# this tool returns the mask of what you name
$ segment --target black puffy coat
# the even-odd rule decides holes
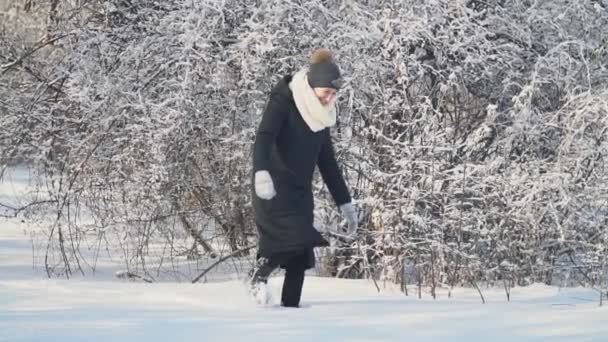
[[[329,127],[314,133],[302,118],[296,106],[289,84],[292,76],[284,76],[272,90],[256,135],[253,154],[253,175],[260,170],[268,170],[272,178],[277,195],[270,200],[261,199],[256,195],[254,181],[252,181],[252,194],[255,216],[259,237],[258,254],[267,257],[280,252],[297,252],[319,246],[326,246],[327,242],[313,226],[313,216],[314,204],[312,188],[312,179],[316,165],[337,206],[351,201],[350,195],[336,160]]]

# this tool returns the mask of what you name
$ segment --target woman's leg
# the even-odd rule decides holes
[[[268,278],[273,271],[280,265],[275,258],[257,257],[256,264],[252,272],[251,279],[251,284],[263,283],[267,283]]]
[[[268,279],[270,275],[279,265],[273,258],[257,257],[256,264],[250,275],[250,279],[249,290],[250,294],[258,304],[265,305],[271,302],[272,298],[267,286]]]
[[[287,307],[298,307],[300,302],[307,263],[307,258],[308,254],[306,252],[293,257],[287,262],[285,276],[283,284],[281,300],[281,305]]]
[[[255,266],[250,275],[253,283],[257,283],[261,282],[266,283],[268,279],[272,272],[280,266],[285,265],[295,256],[299,255],[299,253],[287,252],[278,252],[280,253],[275,253],[267,257],[262,256],[258,254]]]

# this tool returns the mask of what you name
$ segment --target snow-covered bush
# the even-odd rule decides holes
[[[251,144],[269,89],[283,75],[304,66],[311,51],[321,46],[333,49],[347,83],[340,93],[338,126],[332,129],[340,161],[361,211],[361,232],[357,241],[324,253],[329,274],[352,277],[371,276],[434,287],[497,281],[507,287],[539,281],[552,282],[566,273],[589,284],[594,274],[605,278],[606,232],[608,129],[608,5],[607,1],[449,0],[355,1],[258,1],[128,1],[90,1],[84,8],[70,8],[70,2],[61,2],[51,37],[57,39],[44,54],[19,50],[11,34],[3,34],[0,48],[12,59],[27,55],[20,63],[2,59],[0,155],[4,164],[23,158],[48,176],[57,215],[49,240],[51,255],[64,271],[80,257],[77,245],[65,241],[89,238],[84,227],[66,230],[76,219],[65,215],[66,208],[84,206],[93,213],[95,235],[112,233],[130,245],[128,263],[133,267],[145,267],[150,239],[172,241],[179,235],[207,253],[215,253],[219,242],[228,244],[231,253],[253,243],[254,231],[249,195]],[[338,212],[317,176],[317,226],[337,227]]]

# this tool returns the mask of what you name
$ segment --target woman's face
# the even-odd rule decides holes
[[[335,98],[336,94],[336,89],[333,88],[317,87],[312,89],[314,90],[314,91],[321,104],[324,106],[326,106],[331,103],[331,101]]]

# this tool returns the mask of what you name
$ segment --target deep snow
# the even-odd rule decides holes
[[[502,289],[482,289],[488,304],[482,304],[476,291],[469,289],[455,289],[449,299],[446,291],[440,291],[438,299],[434,301],[427,292],[421,300],[414,297],[412,287],[409,298],[388,287],[378,294],[372,282],[309,277],[305,280],[302,309],[286,309],[273,304],[267,307],[260,307],[253,304],[239,280],[195,284],[166,282],[153,284],[130,282],[114,278],[84,277],[71,280],[46,278],[41,269],[32,267],[32,245],[29,227],[18,219],[0,218],[0,341],[222,341],[488,341],[608,341],[608,308],[599,306],[599,294],[588,288],[563,289],[542,285],[512,289],[512,302],[507,302]],[[0,185],[0,202],[5,203],[25,194],[24,179],[6,177]],[[270,279],[273,296],[279,298],[281,276]]]

